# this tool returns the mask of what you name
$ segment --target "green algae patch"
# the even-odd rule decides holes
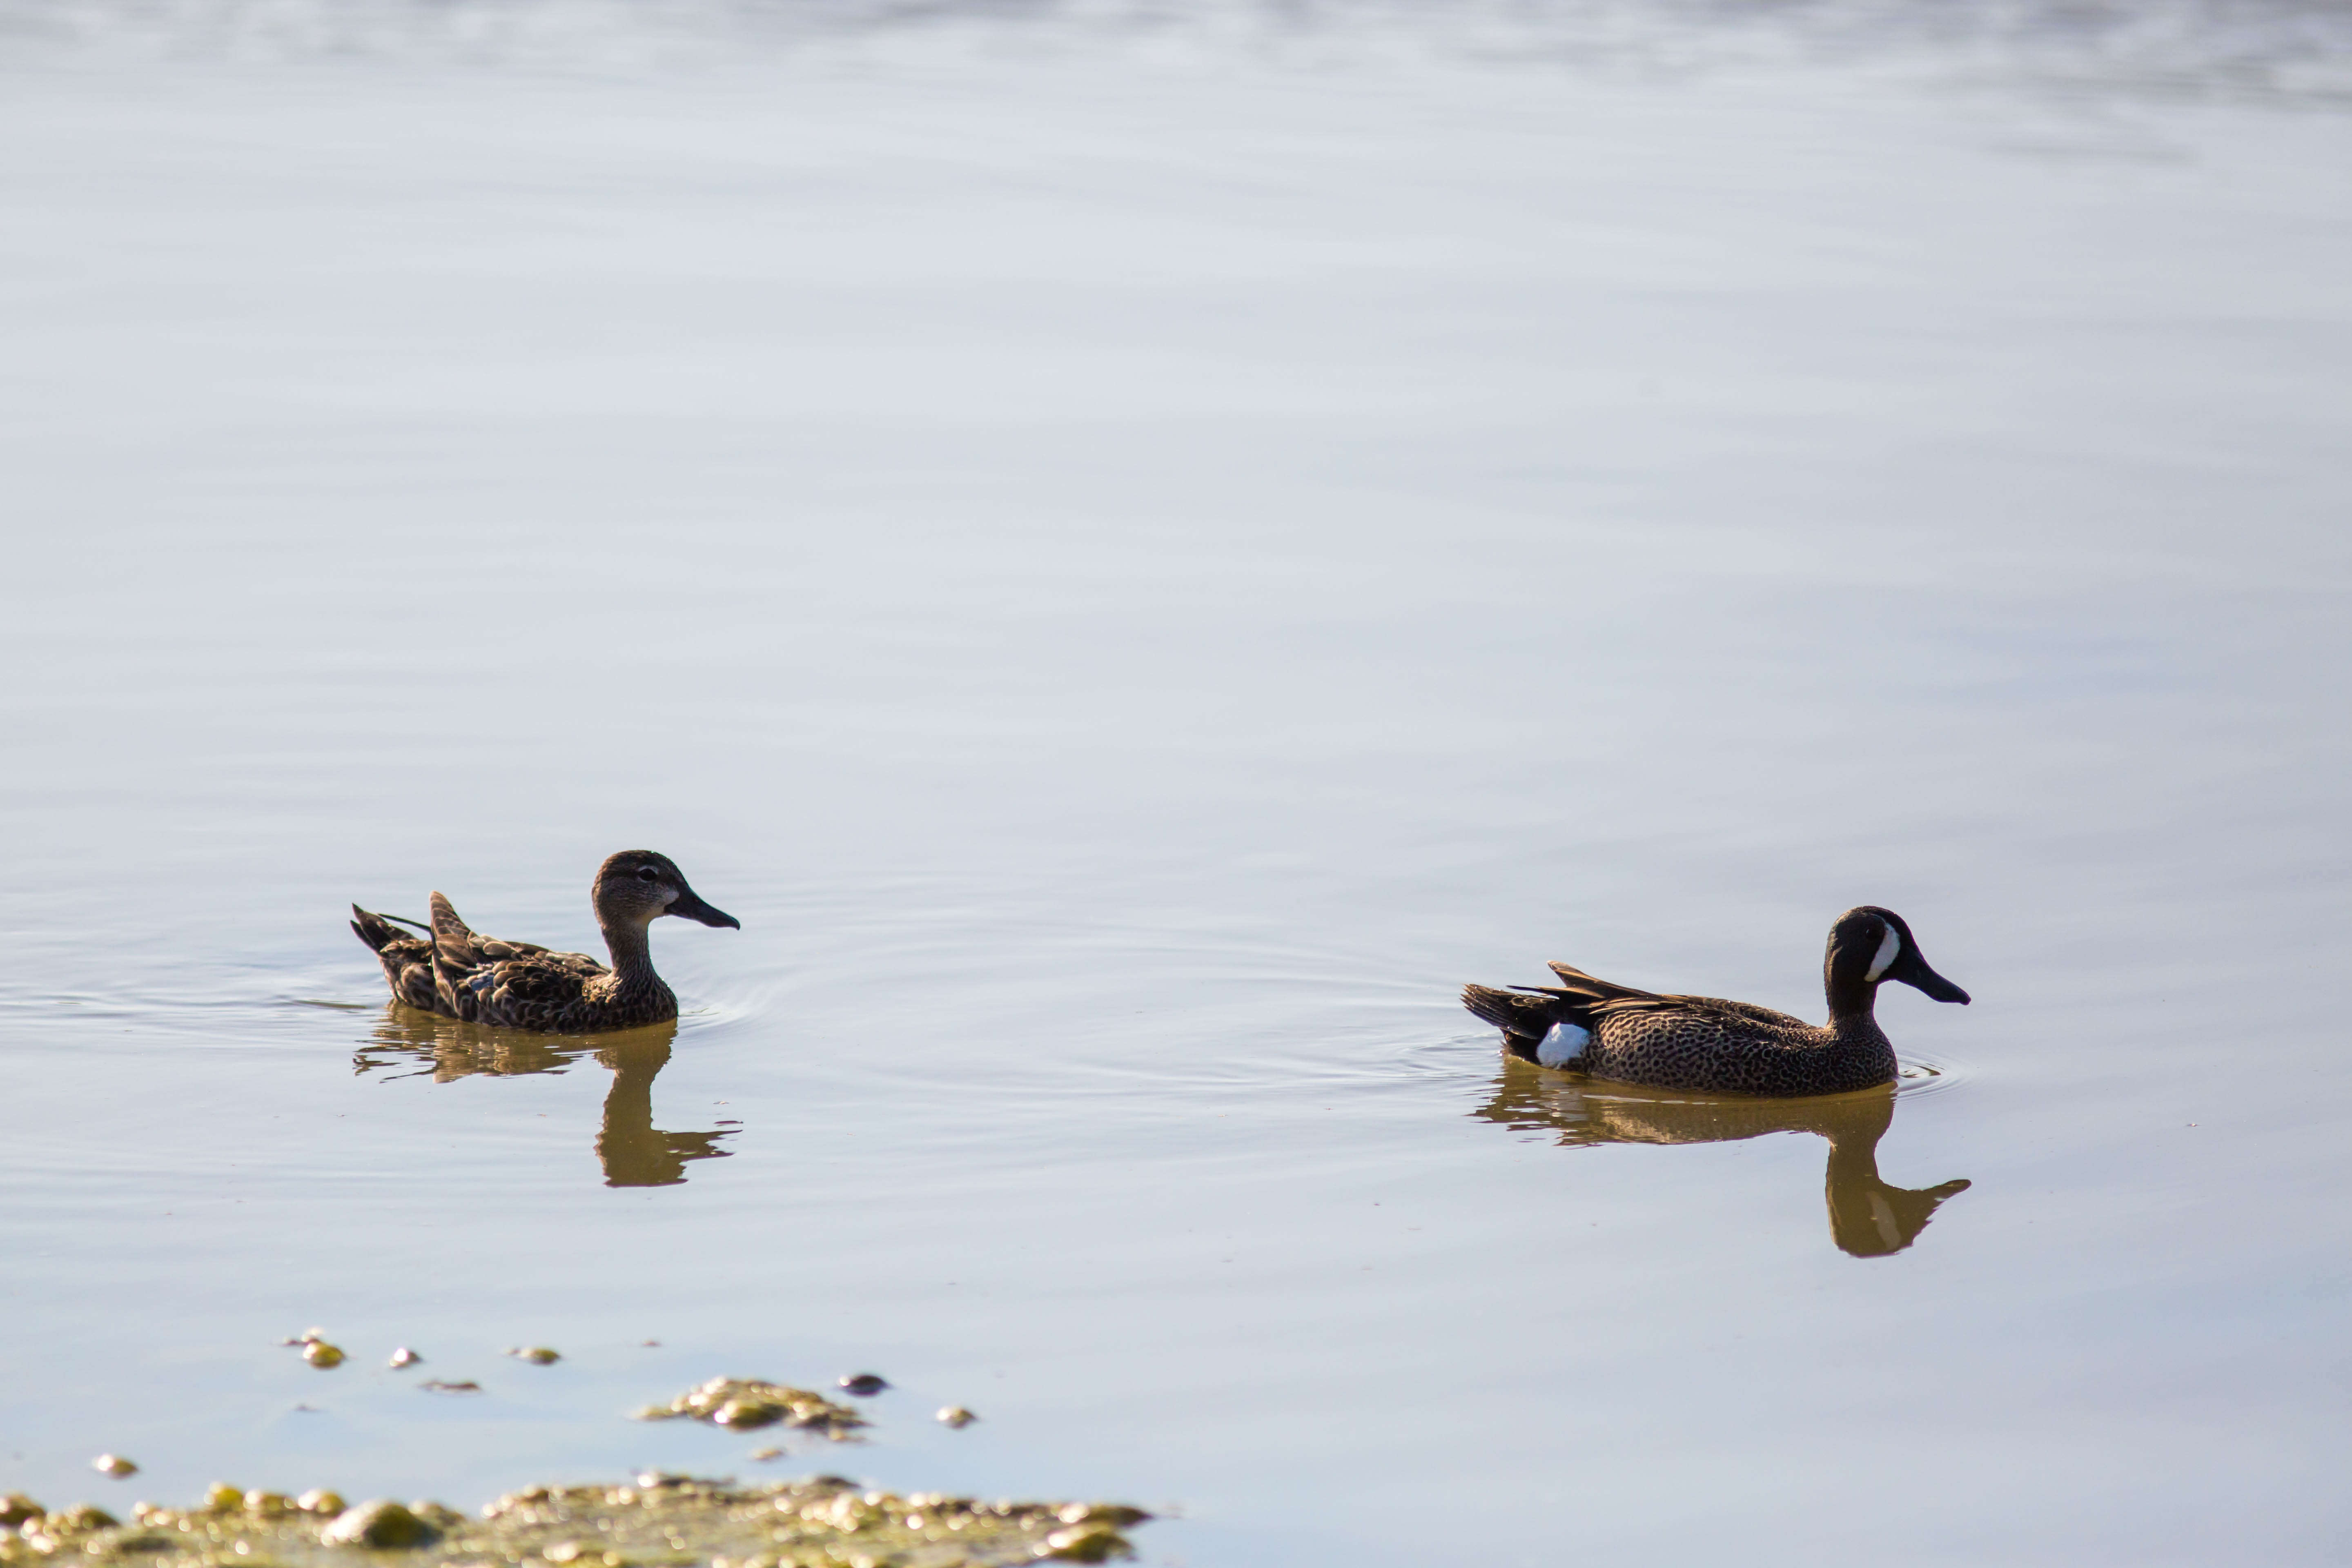
[[[894,1495],[827,1476],[744,1489],[722,1482],[650,1474],[629,1485],[528,1489],[496,1500],[475,1521],[430,1502],[370,1501],[337,1513],[289,1504],[270,1493],[260,1508],[233,1488],[217,1488],[206,1507],[182,1510],[138,1504],[128,1525],[88,1505],[58,1513],[31,1512],[0,1533],[0,1565],[16,1568],[992,1568],[1044,1561],[1100,1563],[1132,1555],[1124,1531],[1150,1517],[1141,1510],[1116,1504],[992,1501],[921,1493]]]
[[[665,1405],[652,1405],[635,1412],[638,1419],[656,1420],[689,1417],[735,1430],[751,1430],[781,1423],[842,1441],[868,1423],[856,1411],[809,1390],[756,1380],[716,1378],[680,1395]]]

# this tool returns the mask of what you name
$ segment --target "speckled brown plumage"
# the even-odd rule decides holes
[[[613,855],[600,868],[591,896],[613,961],[609,966],[583,953],[554,952],[536,944],[500,941],[471,931],[440,891],[430,895],[431,936],[409,936],[384,917],[353,906],[352,930],[377,953],[395,1001],[467,1022],[562,1034],[587,1034],[637,1027],[677,1017],[677,997],[653,969],[646,931],[652,920],[669,914],[740,930],[740,921],[699,900],[672,861],[653,851],[631,850]]]
[[[1823,967],[1831,1021],[1823,1027],[1765,1007],[1714,998],[1652,993],[1606,982],[1562,963],[1550,964],[1561,984],[1551,987],[1466,987],[1462,999],[1470,1011],[1504,1030],[1506,1047],[1525,1059],[1597,1078],[1675,1089],[1784,1096],[1837,1093],[1892,1082],[1897,1070],[1893,1047],[1874,1018],[1875,990],[1887,979],[1911,984],[1936,999],[1967,1004],[1968,994],[1927,966],[1905,921],[1889,910],[1867,905],[1845,912],[1832,928]],[[1578,1031],[1587,1036],[1576,1048],[1561,1043]]]

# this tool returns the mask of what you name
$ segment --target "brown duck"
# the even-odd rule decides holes
[[[668,915],[740,930],[740,921],[699,899],[671,859],[650,850],[629,850],[613,855],[599,868],[592,900],[612,960],[610,967],[586,955],[485,937],[467,928],[441,892],[431,894],[429,936],[412,936],[394,929],[394,923],[416,924],[353,907],[352,930],[377,953],[395,1001],[467,1022],[554,1033],[586,1034],[633,1028],[676,1018],[677,998],[652,967],[647,931],[652,920]]]
[[[1876,990],[1885,981],[1903,981],[1938,1001],[1968,1004],[1969,994],[1929,968],[1905,921],[1888,910],[1864,905],[1841,915],[1830,932],[1823,974],[1831,1020],[1824,1027],[1755,1005],[1696,996],[1655,994],[1606,982],[1562,963],[1549,964],[1562,984],[1555,987],[1465,987],[1462,1000],[1471,1012],[1503,1029],[1506,1047],[1524,1059],[1595,1078],[1674,1089],[1793,1096],[1843,1092],[1893,1081],[1898,1069],[1892,1044],[1874,1018]]]

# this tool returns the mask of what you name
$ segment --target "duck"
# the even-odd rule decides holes
[[[1898,1070],[1892,1044],[1874,1016],[1877,987],[1891,980],[1912,985],[1936,1001],[1969,1005],[1969,994],[1929,967],[1904,918],[1880,906],[1860,906],[1839,915],[1829,934],[1823,971],[1830,1021],[1822,1026],[1759,1005],[1707,997],[1653,993],[1602,980],[1562,963],[1549,964],[1561,984],[1549,987],[1468,985],[1461,997],[1468,1011],[1503,1030],[1509,1053],[1541,1066],[1610,1080],[1679,1089],[1787,1097],[1848,1092],[1894,1081]]]
[[[492,939],[471,931],[438,889],[429,897],[430,926],[352,906],[352,930],[377,954],[395,1002],[464,1022],[548,1033],[580,1035],[630,1029],[676,1019],[677,998],[653,968],[647,932],[653,920],[668,915],[740,931],[741,922],[699,898],[672,859],[651,850],[624,850],[604,859],[593,884],[592,901],[610,954],[609,966],[586,954],[551,951],[537,944]],[[394,925],[416,927],[424,935],[408,935]]]

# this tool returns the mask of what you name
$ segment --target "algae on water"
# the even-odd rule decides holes
[[[527,1489],[494,1501],[477,1521],[431,1503],[370,1502],[342,1510],[331,1493],[307,1493],[299,1500],[216,1487],[206,1506],[184,1510],[138,1504],[128,1525],[88,1505],[52,1514],[22,1499],[6,1499],[16,1523],[0,1529],[0,1568],[53,1568],[68,1559],[88,1568],[992,1568],[1040,1560],[1097,1563],[1131,1554],[1122,1531],[1150,1517],[1139,1510],[1110,1504],[991,1501],[931,1494],[893,1495],[830,1476],[742,1489],[717,1481],[650,1474],[629,1485]]]

